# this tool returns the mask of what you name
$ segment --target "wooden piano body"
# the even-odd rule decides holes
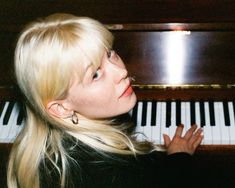
[[[0,2],[0,39],[1,43],[0,54],[0,100],[19,100],[20,96],[14,79],[13,62],[13,55],[16,38],[23,25],[32,19],[56,12],[64,12],[82,16],[88,16],[100,20],[112,31],[115,37],[114,48],[125,62],[130,74],[135,77],[135,90],[139,99],[148,100],[173,100],[180,99],[184,101],[193,100],[228,100],[235,101],[235,2],[231,0],[214,1],[210,0],[200,1],[193,0],[185,1],[174,0],[160,1],[151,0],[141,1],[136,0],[122,1],[111,1],[105,0],[98,2],[90,0],[86,1],[68,0],[70,1],[16,1]],[[209,181],[213,179],[226,187],[235,187],[235,145],[202,145],[195,154],[194,159],[198,172],[208,176]],[[0,144],[0,187],[6,187],[6,166],[11,144]],[[212,174],[205,174],[209,170]]]

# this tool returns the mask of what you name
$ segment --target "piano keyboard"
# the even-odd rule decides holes
[[[177,125],[181,124],[185,125],[184,133],[191,125],[195,123],[203,128],[203,132],[204,138],[202,144],[214,144],[223,145],[235,144],[235,103],[234,101],[182,101],[178,100],[172,101],[138,101],[136,105],[130,114],[136,123],[136,131],[144,133],[145,136],[141,135],[137,139],[142,139],[146,137],[157,144],[164,144],[162,135],[163,133],[168,134],[172,139]],[[22,107],[19,103],[11,101],[2,101],[0,104],[0,143],[12,143],[23,126],[23,116],[24,118]]]
[[[19,103],[11,101],[1,101],[0,104],[0,143],[12,143],[19,132],[22,129],[23,125],[23,110],[20,108],[22,107]]]
[[[235,121],[234,117],[235,107],[235,102],[231,101],[183,101],[177,100],[175,101],[139,101],[134,108],[130,113],[132,117],[136,124],[136,128],[137,132],[143,132],[145,137],[141,135],[137,138],[141,140],[147,137],[147,138],[152,141],[158,144],[164,144],[163,138],[162,134],[168,134],[172,138],[175,132],[177,125],[182,124],[185,126],[183,134],[189,129],[192,124],[196,124],[203,128],[203,132],[204,138],[201,144],[206,144],[210,145],[213,144],[224,145],[235,144]]]

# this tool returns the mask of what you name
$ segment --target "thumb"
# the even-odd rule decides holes
[[[164,143],[167,148],[170,144],[171,142],[171,141],[170,137],[168,135],[164,134],[163,135]]]

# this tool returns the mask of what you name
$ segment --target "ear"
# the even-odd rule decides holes
[[[52,101],[47,104],[46,109],[49,114],[56,117],[61,118],[67,118],[72,116],[73,112],[73,110],[67,109],[64,104],[64,101],[62,100],[55,100],[57,101]]]

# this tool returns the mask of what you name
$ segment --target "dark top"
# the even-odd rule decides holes
[[[193,187],[188,185],[188,182],[193,182],[192,175],[193,170],[191,165],[192,159],[191,155],[184,153],[176,153],[168,156],[163,152],[154,152],[144,155],[139,155],[136,157],[129,155],[120,155],[114,154],[104,155],[86,145],[79,143],[75,147],[69,146],[67,148],[71,157],[75,159],[75,161],[70,161],[70,173],[68,176],[68,188],[76,187],[77,188],[100,188],[98,187],[107,188],[149,188],[182,187]],[[41,171],[40,181],[43,188],[49,187],[54,188],[59,187],[58,183],[59,181],[57,170],[51,170],[49,174],[45,173],[43,164],[41,167]]]

